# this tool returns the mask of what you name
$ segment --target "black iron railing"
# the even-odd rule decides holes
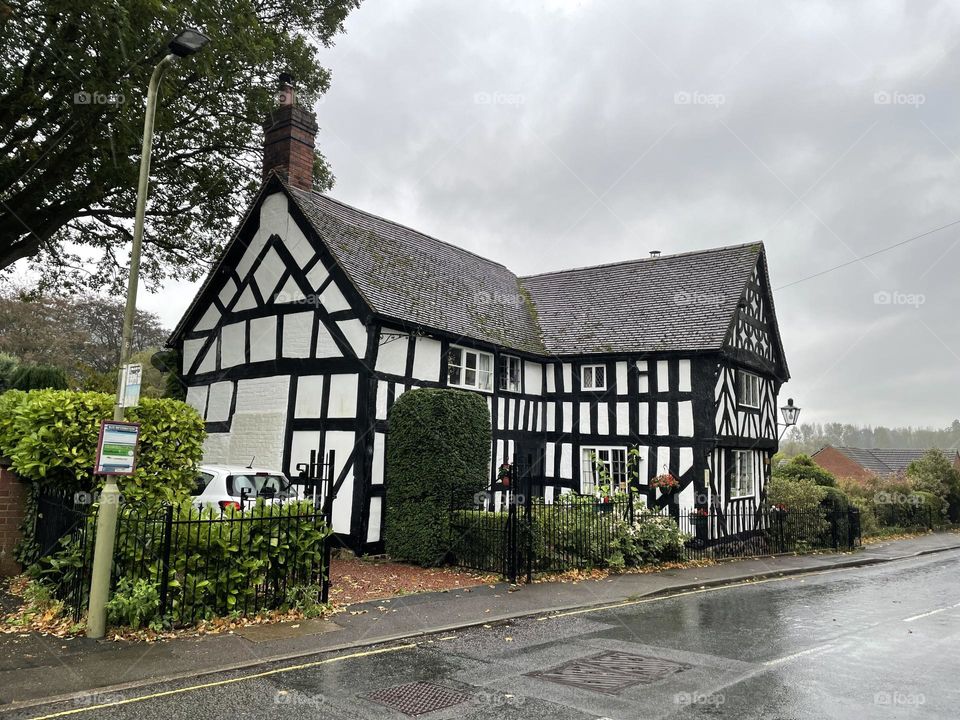
[[[660,555],[659,560],[699,560],[755,556],[829,549],[851,549],[860,543],[860,517],[857,508],[835,510],[820,508],[806,510],[748,509],[677,512],[675,508],[657,512],[636,505],[628,495],[604,501],[566,494],[550,505],[505,491],[496,505],[493,496],[481,496],[475,506],[451,510],[449,526],[449,561],[456,565],[503,575],[512,580],[535,573],[554,572],[607,566],[622,561],[623,555]],[[672,538],[660,551],[652,548],[653,539]]]

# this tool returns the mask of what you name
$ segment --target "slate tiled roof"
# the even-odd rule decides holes
[[[294,199],[373,310],[378,314],[514,349],[556,355],[648,351],[692,351],[720,349],[745,286],[757,262],[762,245],[755,243],[543,274],[519,278],[504,266],[406,227],[348,206],[320,193],[288,188]]]
[[[555,354],[639,351],[703,350],[720,349],[745,286],[758,260],[761,244],[748,244],[544,274],[520,278],[535,304],[547,351]]]
[[[404,226],[351,207],[322,194],[283,186],[373,311],[383,317],[506,348],[542,355],[579,355],[595,353],[720,350],[743,291],[761,251],[762,244],[747,244],[556,272],[519,278],[503,265]],[[218,270],[214,268],[171,337],[172,344],[185,329]]]
[[[834,448],[869,471],[881,475],[904,472],[910,463],[924,456],[929,450],[905,449],[866,449],[840,446]],[[956,462],[957,451],[942,451],[947,459],[952,463]]]
[[[319,193],[288,188],[300,208],[374,311],[385,316],[466,337],[533,353],[544,353],[539,331],[516,277],[505,266],[401,225],[358,210]]]

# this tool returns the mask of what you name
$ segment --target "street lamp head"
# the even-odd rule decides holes
[[[794,405],[794,401],[791,397],[787,402],[786,406],[781,407],[781,411],[784,421],[784,425],[789,427],[790,426],[796,425],[800,412],[801,408]]]
[[[208,37],[199,31],[193,28],[184,28],[177,36],[172,39],[168,45],[170,52],[179,57],[185,57],[196,53],[202,49],[209,41]]]

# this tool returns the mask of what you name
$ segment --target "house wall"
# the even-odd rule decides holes
[[[404,392],[421,387],[447,387],[449,347],[456,343],[470,348],[474,343],[374,319],[322,243],[281,192],[263,198],[245,222],[234,255],[228,257],[205,291],[206,307],[181,338],[188,401],[203,415],[207,426],[206,461],[276,467],[294,477],[314,449],[323,457],[334,450],[338,492],[334,507],[334,529],[357,551],[378,551],[382,546],[389,408]],[[755,411],[736,406],[736,373],[754,357],[762,339],[754,332],[749,341],[732,341],[732,355],[633,354],[550,359],[509,352],[523,362],[519,392],[500,390],[496,378],[492,392],[484,392],[492,427],[489,481],[495,490],[497,465],[523,451],[542,452],[544,485],[538,489],[549,502],[558,494],[583,489],[582,447],[638,447],[641,455],[640,488],[650,506],[684,512],[717,499],[729,505],[730,450],[750,449],[760,479],[769,476],[769,457],[776,444],[776,381],[765,375],[762,407]],[[586,390],[581,383],[581,365],[603,364],[608,381],[604,391]],[[681,490],[669,497],[649,486],[650,479],[666,470],[681,480]],[[500,349],[477,344],[474,349],[494,353],[494,369],[499,367]],[[758,503],[762,487],[749,502]]]
[[[309,462],[310,450],[335,453],[334,475],[340,482],[333,510],[335,531],[346,537],[359,533],[360,516],[368,511],[363,490],[369,477],[373,440],[364,429],[369,390],[367,386],[369,338],[358,300],[322,246],[306,237],[284,194],[278,192],[263,199],[244,226],[240,252],[224,263],[225,271],[216,277],[208,292],[207,309],[184,335],[182,354],[188,401],[205,417],[207,432],[204,461],[246,465],[254,459],[257,465],[281,469],[292,477],[298,475],[297,465]]]

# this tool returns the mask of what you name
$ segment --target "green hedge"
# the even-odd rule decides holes
[[[488,483],[491,441],[489,413],[485,400],[476,393],[443,389],[418,389],[404,393],[390,409],[386,452],[386,486],[385,547],[387,554],[396,559],[411,561],[428,567],[442,563],[448,551],[450,508],[470,506],[475,494],[484,490]]]
[[[29,564],[37,559],[33,533],[36,493],[43,488],[61,489],[70,492],[97,490],[104,480],[93,473],[100,420],[112,418],[113,396],[103,393],[49,390],[26,392],[11,390],[0,396],[0,455],[10,458],[13,472],[32,485],[31,499],[24,527],[24,538],[17,553],[21,563]],[[193,408],[178,400],[143,398],[139,407],[127,409],[127,419],[141,424],[140,445],[136,472],[132,476],[119,478],[118,482],[125,501],[153,505],[163,502],[178,503],[187,498],[195,484],[196,468],[201,460],[205,434],[203,421]]]
[[[12,460],[12,468],[22,480],[72,490],[93,490],[103,478],[95,478],[93,472],[100,420],[112,418],[113,396],[103,393],[68,391],[43,390],[30,392],[10,391],[0,396],[0,453]],[[127,420],[141,423],[140,445],[136,471],[133,476],[120,478],[119,484],[127,502],[154,501],[177,502],[187,497],[195,483],[197,465],[200,461],[205,437],[204,422],[192,407],[177,400],[144,398],[139,407],[127,409]]]
[[[310,501],[284,505],[259,502],[246,511],[232,511],[222,516],[216,510],[194,508],[188,501],[175,508],[169,572],[169,605],[166,618],[157,617],[158,599],[151,613],[150,606],[159,588],[164,529],[164,508],[124,506],[119,517],[113,570],[117,583],[109,613],[113,625],[176,625],[228,615],[253,606],[255,598],[269,592],[280,607],[296,605],[311,580],[310,570],[322,567],[324,539],[331,533],[325,524],[315,522],[316,511]],[[30,571],[35,577],[52,585],[60,595],[74,587],[83,564],[90,568],[94,521],[89,520],[85,558],[79,544],[65,538],[60,551],[40,560]],[[86,597],[87,586],[80,588]]]

